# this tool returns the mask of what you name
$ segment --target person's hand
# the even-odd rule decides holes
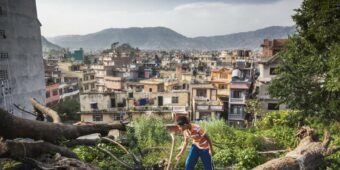
[[[176,161],[179,161],[181,157],[181,154],[178,154],[176,157]]]
[[[209,150],[209,153],[212,157],[214,155],[214,151],[211,147]]]

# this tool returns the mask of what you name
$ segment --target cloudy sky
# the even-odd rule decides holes
[[[145,27],[162,26],[170,28],[188,37],[203,36],[220,35],[238,32],[254,30],[274,25],[283,26],[289,26],[294,24],[290,16],[294,14],[293,9],[298,8],[303,0],[36,0],[39,20],[42,24],[42,34],[46,36],[51,36],[71,34],[84,34],[96,32],[108,28]]]

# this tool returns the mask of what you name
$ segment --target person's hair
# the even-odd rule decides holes
[[[189,121],[187,117],[185,116],[178,116],[176,120],[177,124],[178,125],[182,126],[186,124],[189,124]]]

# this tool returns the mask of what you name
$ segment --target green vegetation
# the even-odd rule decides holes
[[[199,123],[206,131],[213,141],[215,150],[214,161],[216,168],[222,168],[231,167],[235,169],[250,169],[271,159],[275,158],[275,156],[260,154],[261,151],[276,150],[286,149],[287,150],[294,149],[298,143],[295,134],[297,130],[302,124],[307,125],[315,129],[321,138],[325,129],[329,130],[332,135],[333,140],[331,145],[340,145],[340,134],[337,132],[340,127],[340,123],[332,120],[331,123],[326,125],[321,121],[314,119],[301,119],[298,111],[286,110],[284,111],[278,111],[267,113],[257,124],[257,128],[249,129],[238,129],[230,127],[222,120],[215,120]],[[142,116],[133,122],[133,128],[129,128],[124,140],[129,142],[128,146],[129,150],[140,156],[140,150],[147,148],[162,148],[153,150],[148,154],[141,158],[144,166],[150,166],[164,159],[167,159],[169,155],[171,140],[170,136],[163,126],[164,124],[160,117],[152,116]],[[78,154],[81,159],[99,166],[104,169],[109,169],[113,167],[121,167],[113,160],[93,147],[78,147],[73,150]],[[115,146],[99,144],[99,147],[105,147],[113,153],[119,156],[133,165],[131,158],[126,155],[119,149]],[[329,161],[328,169],[340,169],[340,152],[327,158],[328,163]],[[181,143],[181,136],[176,136],[176,142],[175,153],[179,152],[179,148]],[[177,168],[184,167],[187,151],[178,164]],[[199,160],[198,167],[203,166]],[[173,163],[176,164],[175,160]]]
[[[80,120],[80,115],[76,113],[80,111],[80,104],[78,100],[74,99],[67,99],[59,103],[53,108],[56,112],[60,113],[60,116],[63,121],[63,122],[68,121],[76,121]]]
[[[269,91],[272,96],[281,99],[283,102],[288,104],[290,108],[301,110],[303,115],[321,117],[323,120],[328,121],[334,119],[340,121],[340,71],[339,67],[340,59],[339,55],[340,51],[340,9],[338,0],[325,0],[321,1],[315,0],[305,0],[302,5],[297,11],[293,18],[296,23],[297,33],[290,38],[287,47],[280,55],[282,62],[278,70],[278,74],[274,81],[272,81]]]

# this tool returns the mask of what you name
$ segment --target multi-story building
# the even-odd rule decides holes
[[[273,39],[272,41],[267,39],[266,38],[261,46],[263,49],[262,56],[266,58],[267,57],[271,57],[273,56],[283,49],[286,44],[288,43],[288,39]]]
[[[274,98],[269,95],[268,91],[268,87],[269,83],[276,75],[275,70],[280,60],[278,55],[276,55],[272,57],[265,60],[266,59],[264,59],[258,63],[258,67],[260,74],[257,80],[256,85],[256,96],[261,102],[263,111],[269,112],[268,111],[287,109],[285,104],[279,104],[279,100]]]
[[[95,77],[95,72],[93,70],[87,69],[89,70],[84,70],[83,73],[83,77],[81,83],[81,91],[85,93],[97,90],[95,86],[97,81]]]
[[[187,115],[189,114],[189,92],[186,90],[175,90],[167,92],[132,92],[128,93],[129,102],[128,103],[129,112],[134,116],[145,114],[155,114],[161,116],[166,119],[171,119],[172,113],[182,114]]]
[[[135,92],[131,91],[129,92],[116,92],[94,93],[84,93],[80,95],[81,111],[81,120],[86,122],[105,123],[111,123],[116,121],[120,121],[123,117],[127,117],[131,116],[134,117],[139,116],[143,114],[153,114],[161,116],[166,119],[171,120],[172,113],[176,113],[188,115],[189,91],[156,92]]]
[[[144,92],[151,92],[149,93],[156,92],[164,92],[165,86],[164,81],[160,79],[148,79],[146,80],[142,80],[139,82],[143,85],[144,89]]]
[[[214,117],[216,118],[220,118],[221,117],[224,110],[223,108],[223,104],[219,99],[217,96],[217,88],[216,88],[210,84],[193,84],[190,86],[191,100],[191,106],[192,112],[191,119],[195,120],[199,119],[204,120],[210,119]]]
[[[46,89],[46,99],[44,103],[47,105],[52,105],[58,103],[60,99],[59,88],[59,83],[54,83],[52,84],[47,84]]]
[[[217,69],[212,69],[211,81],[210,81],[212,85],[218,89],[217,94],[220,98],[221,97],[229,96],[230,87],[230,83],[232,74],[232,70],[227,68],[215,68]]]
[[[84,93],[80,94],[80,102],[81,106],[80,109],[81,121],[87,122],[102,123],[111,123],[118,122],[124,118],[127,114],[127,95],[126,93],[114,92],[109,92],[101,93],[92,92],[88,93]]]
[[[35,0],[0,0],[0,7],[1,11],[0,16],[0,92],[0,107],[13,113],[17,116],[34,119],[32,116],[13,107],[14,103],[28,111],[34,112],[33,107],[30,102],[29,98],[34,98],[39,102],[44,103],[45,99],[44,67],[42,54],[41,35],[40,28],[41,24],[37,17],[36,3]]]
[[[246,114],[245,110],[246,104],[246,100],[249,94],[250,89],[253,82],[253,72],[254,72],[253,68],[246,67],[247,64],[246,64],[245,60],[238,60],[237,63],[236,68],[233,70],[232,75],[232,79],[230,83],[229,108],[228,117],[228,122],[233,125],[238,126],[243,126],[245,120]]]

